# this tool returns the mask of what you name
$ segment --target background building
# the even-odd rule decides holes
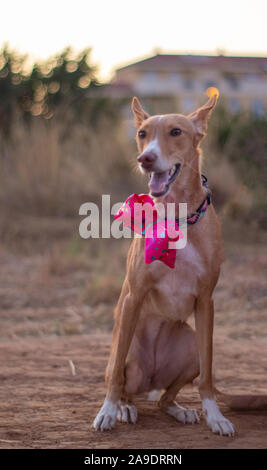
[[[189,55],[178,55],[156,54],[156,55],[117,69],[111,82],[102,89],[102,94],[115,98],[128,98],[135,95],[143,99],[150,112],[175,112],[179,111],[185,113],[190,112],[203,102],[203,96],[208,87],[217,87],[220,93],[220,102],[226,106],[228,110],[234,113],[249,111],[258,116],[262,116],[267,108],[267,58],[261,57],[234,57],[221,55],[215,56]]]

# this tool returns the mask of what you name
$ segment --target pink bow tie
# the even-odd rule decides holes
[[[145,263],[149,264],[156,260],[160,260],[161,261],[171,268],[174,268],[175,264],[177,250],[169,247],[169,241],[175,242],[184,236],[179,229],[178,221],[158,220],[158,216],[153,199],[148,194],[133,194],[128,197],[121,208],[115,213],[114,218],[117,219],[122,218],[124,226],[129,228],[140,235],[145,235]],[[152,207],[152,209],[146,212],[142,207],[143,205],[149,203]]]

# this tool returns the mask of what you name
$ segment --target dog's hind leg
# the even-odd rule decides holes
[[[191,369],[191,371],[187,371],[187,373],[180,374],[174,382],[165,392],[162,396],[158,404],[159,404],[160,409],[184,424],[188,423],[192,424],[194,423],[198,423],[200,420],[196,410],[192,409],[188,409],[183,407],[176,402],[176,397],[181,388],[187,384],[193,381],[198,374]]]
[[[199,374],[199,360],[196,343],[195,333],[188,325],[184,324],[180,326],[177,324],[171,331],[171,335],[167,344],[165,340],[168,335],[168,331],[163,332],[163,343],[159,345],[158,355],[161,351],[162,356],[165,356],[158,371],[158,376],[156,379],[165,389],[158,403],[161,410],[172,416],[177,420],[183,423],[196,423],[200,421],[196,410],[187,409],[179,405],[176,401],[176,397],[179,391],[186,385],[192,382]],[[160,349],[164,344],[164,350]],[[176,374],[173,373],[176,368]]]
[[[118,408],[117,416],[117,420],[124,423],[135,424],[137,421],[138,414],[136,406],[132,404],[133,403],[129,400],[121,400],[121,401]]]

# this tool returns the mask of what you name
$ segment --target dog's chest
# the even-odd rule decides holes
[[[159,261],[151,264],[151,272],[154,283],[154,287],[151,299],[153,303],[153,308],[158,314],[166,316],[170,318],[185,321],[187,317],[191,314],[195,299],[197,295],[198,282],[201,276],[205,274],[204,264],[199,253],[193,245],[188,243],[185,248],[181,250],[177,250],[175,268],[171,269]]]

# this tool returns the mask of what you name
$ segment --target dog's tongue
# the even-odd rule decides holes
[[[162,192],[165,188],[168,182],[169,178],[169,172],[167,171],[159,173],[153,172],[152,173],[148,185],[152,193],[158,193]]]

